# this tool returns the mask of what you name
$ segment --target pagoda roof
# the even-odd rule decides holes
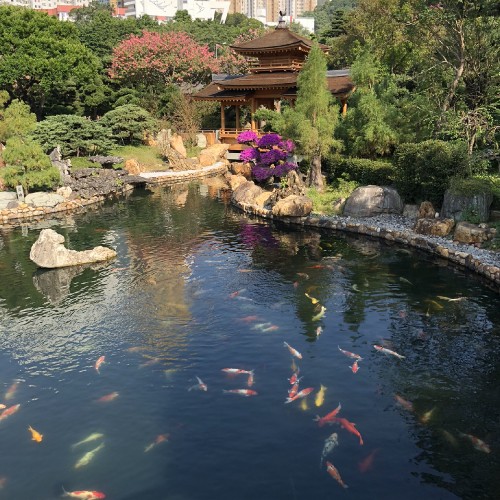
[[[254,89],[277,88],[285,88],[296,85],[297,79],[297,73],[281,71],[281,72],[250,74],[235,78],[231,78],[226,80],[218,81],[217,84],[224,89]]]
[[[304,49],[308,52],[312,47],[314,42],[310,39],[297,34],[291,31],[287,28],[275,28],[275,29],[256,39],[248,41],[235,45],[229,47],[241,54],[250,54],[255,55],[256,53],[272,51],[280,51],[293,48],[300,48]],[[329,51],[327,45],[319,44],[320,48],[325,52]]]

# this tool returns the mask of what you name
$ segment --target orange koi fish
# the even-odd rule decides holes
[[[8,389],[4,397],[5,400],[9,400],[13,398],[17,390],[19,385],[19,381],[16,381],[12,383],[12,384]]]
[[[16,405],[10,407],[6,409],[1,413],[0,417],[0,421],[17,412],[19,409],[21,405],[20,404],[16,404]]]
[[[207,386],[200,378],[196,376],[198,383],[188,388],[188,391],[190,391],[194,389],[201,390],[206,392],[208,390]]]
[[[88,491],[84,490],[67,492],[63,487],[63,496],[66,497],[74,498],[82,500],[101,500],[106,498],[106,495],[104,493],[97,491]]]
[[[346,356],[352,359],[359,361],[363,360],[363,358],[359,355],[342,349],[338,346],[339,351]]]
[[[260,318],[258,316],[254,315],[250,315],[248,316],[244,316],[246,317],[239,318],[239,320],[245,322],[245,323],[249,323],[255,321],[256,321]]]
[[[302,357],[301,353],[292,347],[286,342],[284,342],[284,346],[288,348],[288,349],[291,354],[299,359],[302,359]]]
[[[355,375],[359,370],[359,368],[358,364],[359,360],[357,359],[356,359],[353,364],[350,368]]]
[[[462,437],[466,438],[472,443],[474,448],[479,451],[481,451],[485,453],[490,453],[491,451],[490,446],[477,437],[469,434],[461,433],[460,431],[459,435]]]
[[[326,461],[327,468],[327,472],[344,488],[348,488],[348,485],[345,484],[341,478],[341,477],[338,471],[333,465],[333,464],[328,461]]]
[[[390,350],[379,345],[373,345],[374,348],[378,351],[383,353],[387,355],[392,355],[400,359],[405,359],[405,356],[403,356],[394,351]]]
[[[366,456],[362,461],[358,463],[358,468],[361,473],[365,473],[372,469],[375,456],[378,453],[379,449],[374,449],[371,453]]]
[[[115,399],[119,396],[119,393],[117,392],[113,392],[109,394],[108,394],[97,399],[98,400],[96,401],[101,403],[113,401]]]
[[[232,368],[225,368],[220,370],[231,375],[240,374],[250,374],[250,371],[248,370]]]
[[[235,389],[231,390],[223,390],[223,393],[228,393],[235,394],[247,397],[254,396],[258,394],[256,391],[249,389]]]
[[[334,420],[333,420],[340,411],[341,409],[341,404],[339,403],[337,408],[323,417],[319,417],[319,414],[315,416],[314,421],[318,422],[318,426],[321,427],[326,424],[330,424],[334,422]]]
[[[31,433],[32,437],[32,441],[33,440],[39,443],[40,442],[42,441],[43,437],[44,436],[35,430],[30,426],[29,425],[28,429]]]
[[[169,440],[169,434],[161,434],[156,437],[156,438],[152,443],[145,447],[144,452],[145,453],[149,452],[153,448],[161,443]]]
[[[99,369],[101,365],[105,362],[105,356],[100,356],[97,360],[95,364],[95,368],[98,374],[100,374],[100,373]]]
[[[414,410],[413,404],[400,396],[396,394],[395,393],[394,398],[397,402],[399,404],[408,411],[413,412]]]
[[[315,390],[313,389],[315,388],[306,388],[297,393],[292,397],[290,397],[286,398],[285,403],[286,404],[290,403],[294,401],[305,397]]]
[[[332,421],[340,424],[342,428],[355,435],[359,437],[360,443],[360,445],[364,445],[363,440],[361,435],[355,426],[356,424],[348,421],[347,419],[343,418],[333,417]]]

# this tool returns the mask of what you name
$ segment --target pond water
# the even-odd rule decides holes
[[[0,402],[10,408],[20,403],[17,413],[0,417],[0,498],[39,500],[58,498],[66,491],[96,490],[115,500],[308,499],[500,499],[500,312],[498,295],[473,274],[424,254],[374,240],[282,226],[251,218],[235,210],[203,183],[141,191],[83,214],[40,225],[0,231]],[[86,268],[39,272],[27,256],[42,227],[50,225],[66,237],[68,247],[80,250],[100,244],[116,248],[119,256],[112,263]],[[310,395],[286,404],[291,376],[299,369],[299,390],[314,388]],[[341,403],[341,411],[321,427],[313,418],[331,413]],[[335,432],[338,444],[322,458],[325,441]],[[327,472],[327,461],[336,467],[347,490]],[[248,374],[227,374],[223,369],[255,370],[251,387]],[[361,355],[357,373],[352,372],[354,361],[338,349]],[[43,435],[42,442],[33,441],[28,425]],[[372,345],[379,345],[404,357],[377,351]],[[247,397],[229,391],[238,389],[258,393]],[[301,353],[302,359],[294,358],[284,342]],[[354,421],[364,444],[347,424]]]

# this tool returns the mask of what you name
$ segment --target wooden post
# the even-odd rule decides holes
[[[225,109],[224,102],[221,102],[221,132],[224,132],[225,130]]]
[[[342,107],[342,115],[345,116],[347,112],[347,100],[343,100],[341,101]]]
[[[236,127],[238,133],[240,129],[240,106],[238,103],[235,108],[236,116]]]
[[[252,97],[251,102],[251,130],[256,131],[257,129],[256,125],[255,118],[256,105],[255,98]]]

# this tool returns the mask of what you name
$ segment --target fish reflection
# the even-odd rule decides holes
[[[363,460],[358,463],[358,468],[360,472],[365,473],[372,469],[375,457],[379,450],[378,449],[374,449],[373,451],[366,456]]]

